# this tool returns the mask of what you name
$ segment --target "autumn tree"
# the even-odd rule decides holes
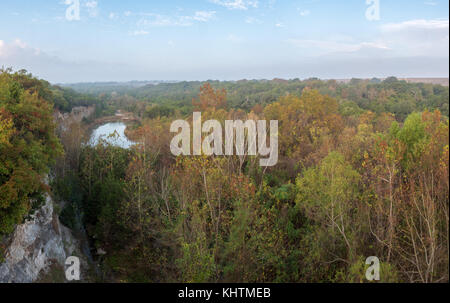
[[[54,160],[62,151],[59,141],[55,134],[55,125],[53,121],[53,106],[51,102],[51,97],[42,82],[23,72],[13,73],[9,70],[0,70],[0,77],[0,205],[0,233],[7,233],[11,232],[15,224],[20,223],[25,215],[29,212],[37,196],[46,189],[44,178]]]
[[[198,96],[198,100],[193,99],[192,103],[195,109],[196,110],[204,112],[205,111],[210,110],[214,111],[222,108],[226,108],[227,104],[226,100],[227,98],[227,94],[225,89],[216,90],[212,87],[210,83],[206,82],[200,89],[200,93]]]

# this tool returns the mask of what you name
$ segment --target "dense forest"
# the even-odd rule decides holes
[[[288,94],[299,97],[305,88],[316,89],[322,94],[335,98],[340,105],[339,111],[343,116],[357,115],[369,110],[377,114],[385,112],[393,113],[400,120],[404,120],[409,114],[427,109],[438,109],[444,115],[448,117],[449,113],[448,100],[448,87],[437,85],[421,83],[408,83],[391,76],[383,81],[375,78],[370,80],[353,79],[347,83],[340,83],[334,80],[324,81],[313,78],[302,81],[298,79],[288,80],[277,79],[271,80],[248,80],[221,82],[217,81],[207,81],[214,89],[226,89],[228,108],[241,109],[248,112],[278,101],[279,98]],[[142,85],[137,88],[131,85],[127,86],[98,84],[70,85],[66,88],[74,89],[81,93],[95,92],[106,100],[111,101],[110,106],[123,108],[142,117],[153,118],[160,116],[171,116],[178,108],[184,115],[192,112],[192,99],[197,97],[202,82],[179,82],[175,83],[166,83]]]
[[[354,79],[348,83],[315,79],[223,82],[216,81],[167,83],[79,90],[75,87],[53,86],[26,73],[3,70],[0,77],[0,233],[7,233],[30,212],[42,191],[51,191],[56,200],[67,202],[59,214],[62,223],[74,230],[86,230],[93,253],[102,273],[92,277],[93,281],[116,282],[365,282],[366,257],[377,256],[381,261],[381,282],[448,282],[449,216],[449,88],[439,85],[404,82],[392,77],[383,81]],[[201,111],[204,120],[279,120],[279,163],[273,167],[260,167],[258,156],[173,156],[170,151],[170,124],[177,119],[192,119],[192,111]],[[88,121],[73,123],[69,129],[57,133],[52,118],[53,109],[68,112],[75,106],[96,105],[96,118],[113,115],[118,109],[132,113],[138,118],[127,128],[127,136],[137,143],[131,149],[123,149],[105,141],[94,146],[83,144],[89,135]],[[43,180],[51,167],[49,187]]]
[[[55,125],[53,119],[53,111],[52,94],[47,82],[32,77],[24,72],[11,73],[11,70],[0,70],[0,234],[11,233],[16,223],[21,223],[26,215],[34,208],[38,207],[43,201],[42,193],[48,189],[44,179],[45,174],[49,173],[49,168],[54,162],[57,156],[62,155],[62,147],[55,133]]]

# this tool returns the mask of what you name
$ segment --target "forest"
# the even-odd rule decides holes
[[[366,257],[375,256],[381,260],[380,282],[407,283],[449,282],[449,87],[438,85],[406,82],[393,77],[385,79],[353,79],[347,83],[318,79],[215,81],[128,85],[88,86],[53,85],[26,72],[3,69],[0,73],[0,234],[8,234],[41,202],[43,192],[50,192],[56,201],[65,202],[59,213],[60,221],[74,231],[86,231],[99,273],[92,273],[91,282],[230,282],[365,283]],[[193,111],[201,112],[204,120],[279,120],[279,161],[275,167],[260,167],[258,156],[173,156],[170,151],[170,124],[177,119],[185,119],[191,123]],[[113,115],[119,110],[131,113],[137,118],[128,124],[126,135],[136,144],[128,150],[103,141],[94,146],[85,143],[94,119]],[[95,117],[72,124],[67,130],[58,130],[53,119],[53,111],[70,112],[75,106],[96,106]]]

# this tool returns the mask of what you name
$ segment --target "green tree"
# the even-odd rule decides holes
[[[328,262],[335,261],[348,262],[356,257],[357,239],[358,227],[354,224],[360,202],[360,191],[359,187],[360,177],[358,173],[349,165],[345,161],[344,157],[340,154],[336,152],[331,152],[321,163],[318,167],[308,169],[297,179],[296,186],[298,191],[296,200],[297,204],[304,212],[307,217],[313,222],[317,229],[315,231],[320,238],[321,236],[322,255],[326,258]]]
[[[2,119],[0,125],[0,233],[7,233],[11,232],[15,224],[20,223],[25,215],[32,209],[34,198],[48,187],[44,184],[44,177],[49,171],[49,167],[62,152],[61,144],[55,134],[55,125],[53,119],[53,106],[51,102],[51,96],[46,83],[35,78],[23,71],[13,73],[9,70],[0,70],[0,115]]]

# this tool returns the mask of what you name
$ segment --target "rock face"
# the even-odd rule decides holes
[[[95,111],[95,106],[84,107],[82,106],[80,107],[74,107],[71,112],[72,113],[62,113],[58,111],[54,111],[54,119],[58,126],[58,129],[64,131],[69,128],[70,124],[74,123],[78,123],[82,121],[84,117],[85,118],[89,118]]]
[[[66,258],[70,256],[79,256],[81,263],[81,277],[82,281],[85,273],[84,269],[88,268],[88,262],[85,254],[81,252],[81,243],[73,235],[69,229],[60,224],[58,216],[54,211],[53,202],[51,198],[47,195],[45,204],[28,220],[23,224],[17,226],[13,234],[7,243],[4,259],[0,261],[0,283],[27,283],[34,282],[47,273],[56,265],[60,275],[64,276],[64,272]],[[87,118],[95,112],[95,106],[89,107],[74,107],[71,113],[62,113],[55,111],[54,118],[59,130],[68,128],[72,122],[81,122],[83,118]]]
[[[53,202],[49,196],[47,196],[45,205],[43,206],[23,224],[17,226],[13,235],[12,234],[11,242],[6,251],[4,263],[0,264],[0,283],[28,283],[36,281],[41,274],[45,274],[53,264],[59,264],[63,270],[66,258],[74,254],[79,246],[76,239],[72,235],[70,230],[60,224],[58,217],[54,211]]]

